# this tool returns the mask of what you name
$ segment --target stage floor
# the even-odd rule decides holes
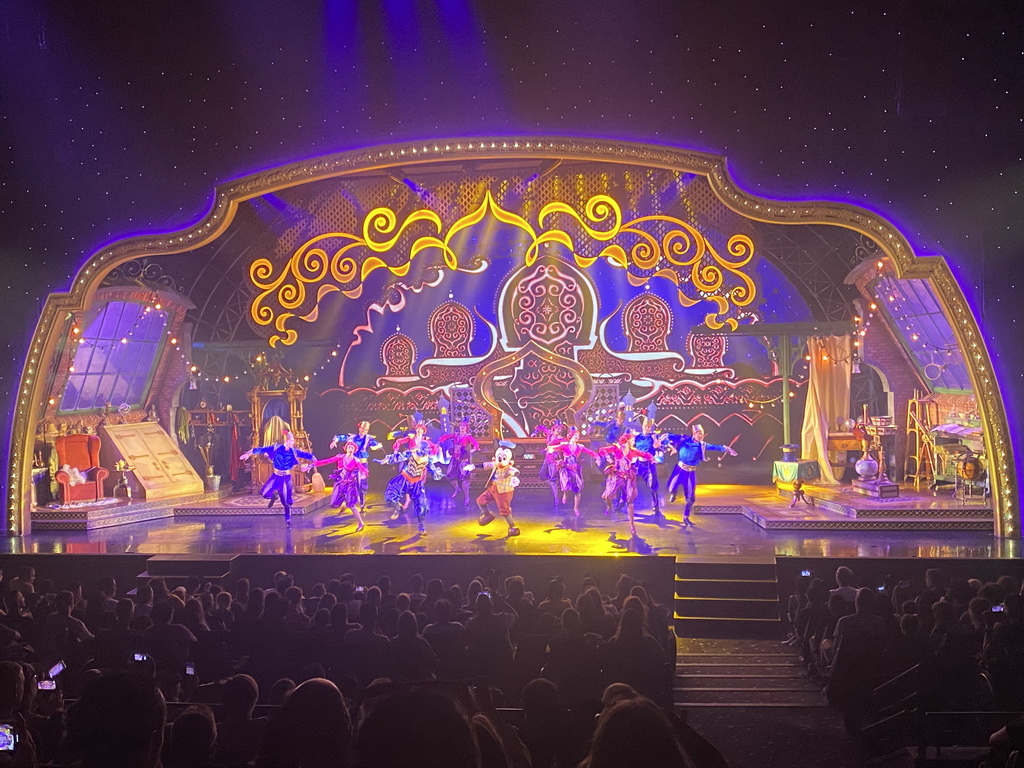
[[[665,504],[663,520],[653,518],[647,497],[637,501],[637,536],[631,537],[624,512],[608,517],[596,493],[588,493],[581,503],[582,517],[574,518],[571,505],[554,510],[548,490],[520,490],[515,496],[515,518],[523,535],[508,539],[501,519],[484,528],[477,524],[477,509],[449,496],[450,491],[439,484],[427,488],[431,513],[427,519],[428,536],[418,535],[414,517],[390,521],[378,494],[370,494],[365,530],[356,533],[353,515],[322,507],[296,516],[287,525],[281,513],[252,515],[205,515],[193,507],[184,514],[92,530],[41,531],[2,541],[1,553],[148,554],[477,554],[744,557],[803,556],[812,557],[987,558],[1020,556],[1020,541],[995,538],[984,502],[962,502],[921,493],[886,502],[849,496],[845,491],[820,489],[818,505],[793,509],[768,486],[702,484],[692,529],[681,527],[682,504]],[[958,517],[976,529],[924,529],[938,521],[954,522]],[[886,521],[894,524],[887,529],[874,527]]]

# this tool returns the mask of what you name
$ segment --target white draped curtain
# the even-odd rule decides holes
[[[851,340],[849,336],[813,337],[808,339],[809,377],[801,439],[803,460],[816,460],[820,468],[821,483],[839,484],[828,461],[827,441],[830,428],[836,428],[838,420],[848,418],[850,409],[850,381],[852,369]]]

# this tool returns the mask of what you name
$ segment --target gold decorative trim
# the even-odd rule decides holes
[[[674,283],[680,304],[689,308],[703,300],[713,305],[703,320],[711,329],[738,329],[738,319],[723,316],[731,307],[747,307],[756,297],[756,283],[741,269],[753,259],[755,245],[747,235],[734,234],[725,246],[733,261],[723,257],[695,227],[677,218],[664,215],[651,215],[624,222],[619,203],[607,194],[594,195],[584,203],[582,213],[562,202],[550,202],[541,208],[535,226],[524,218],[499,206],[489,189],[478,207],[452,223],[445,232],[442,216],[429,208],[416,210],[399,223],[397,212],[387,207],[374,208],[364,218],[360,234],[341,232],[321,233],[303,243],[277,273],[272,261],[263,257],[250,263],[249,279],[258,292],[250,304],[250,317],[256,325],[271,326],[278,332],[269,337],[270,346],[291,345],[299,338],[296,329],[287,326],[292,318],[311,323],[318,319],[320,301],[337,290],[350,299],[360,297],[366,277],[382,268],[399,277],[407,275],[416,256],[428,250],[438,250],[447,270],[460,270],[460,255],[450,245],[457,234],[489,217],[520,229],[530,240],[523,254],[527,267],[536,262],[542,246],[557,244],[569,249],[578,267],[587,268],[601,259],[626,271],[627,282],[638,288],[656,277]],[[605,244],[596,256],[580,254],[573,234],[568,228],[555,226],[557,218],[566,218],[590,240]],[[379,256],[393,249],[403,234],[425,228],[429,231],[415,238],[398,264],[389,264]],[[300,317],[294,313],[308,303],[315,290],[315,304]],[[628,249],[616,241],[626,234],[636,239]],[[282,311],[276,312],[267,300],[272,298]],[[726,285],[725,276],[735,277],[736,284]]]
[[[725,158],[706,153],[638,143],[559,137],[487,137],[410,142],[340,153],[279,167],[217,186],[209,212],[195,225],[171,234],[132,237],[113,243],[90,256],[77,274],[68,293],[51,293],[43,307],[25,361],[13,413],[6,531],[17,536],[25,532],[30,500],[31,451],[26,443],[34,438],[42,377],[37,375],[49,362],[55,350],[58,312],[84,310],[103,278],[112,268],[138,257],[188,252],[212,241],[226,229],[241,203],[254,197],[310,182],[399,166],[404,168],[450,160],[495,160],[517,158],[587,161],[634,165],[703,175],[724,205],[753,220],[786,225],[819,224],[843,227],[870,237],[890,257],[898,277],[930,279],[964,351],[979,404],[991,468],[990,479],[996,516],[995,533],[1005,537],[1020,537],[1017,479],[1007,419],[987,348],[976,319],[945,260],[940,257],[917,257],[900,231],[881,216],[849,204],[822,201],[784,202],[762,199],[741,190],[728,174]]]

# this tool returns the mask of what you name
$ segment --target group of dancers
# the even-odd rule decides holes
[[[625,406],[620,406],[613,421],[605,423],[605,444],[596,451],[581,444],[578,428],[557,422],[537,429],[546,439],[546,448],[539,477],[550,486],[555,509],[572,499],[574,516],[580,516],[580,500],[585,484],[581,460],[584,455],[592,457],[606,474],[602,496],[609,516],[618,504],[626,507],[631,534],[636,535],[634,504],[639,493],[638,480],[643,480],[650,492],[655,518],[663,518],[657,468],[667,454],[678,458],[668,483],[669,503],[681,494],[685,500],[682,526],[694,526],[690,518],[696,496],[696,470],[711,451],[737,455],[730,446],[706,443],[703,426],[694,424],[689,435],[656,433],[653,419],[644,417],[637,432],[627,426]],[[476,497],[480,525],[488,525],[496,519],[492,506],[508,527],[508,537],[521,534],[512,517],[512,503],[521,473],[513,458],[514,443],[500,440],[490,460],[477,464],[472,457],[482,448],[471,432],[469,420],[463,420],[454,433],[442,434],[436,442],[427,437],[427,424],[418,421],[411,432],[397,435],[389,452],[375,462],[399,466],[398,473],[388,482],[383,498],[394,520],[410,512],[416,516],[419,533],[426,536],[427,499],[425,489],[426,480],[447,478],[453,489],[452,498],[462,494],[466,506],[470,501],[469,485],[472,471],[482,468],[491,472],[485,491]],[[371,451],[384,451],[384,445],[369,434],[370,423],[362,420],[354,434],[337,434],[330,443],[331,450],[342,446],[338,454],[322,460],[295,447],[294,434],[286,429],[279,443],[251,449],[239,458],[243,461],[256,454],[265,456],[274,464],[272,473],[260,492],[271,508],[278,496],[288,520],[293,503],[292,470],[334,465],[331,506],[352,510],[359,531],[364,528]]]

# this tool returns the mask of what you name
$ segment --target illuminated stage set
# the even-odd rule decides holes
[[[958,540],[1000,546],[1019,537],[1018,497],[1007,421],[984,337],[945,260],[913,252],[905,237],[881,215],[848,204],[762,200],[736,187],[720,157],[672,148],[601,140],[522,137],[428,141],[349,152],[296,163],[221,185],[206,216],[185,231],[121,239],[89,257],[66,293],[49,295],[29,348],[13,423],[7,526],[23,552],[180,552],[693,554],[704,535],[720,550],[754,538],[778,553],[810,541],[825,555],[831,535],[928,541],[936,549]],[[710,447],[730,447],[737,455],[709,450],[698,472],[694,527],[681,527],[685,494],[670,502],[666,485],[681,455],[663,445],[653,466],[660,483],[660,518],[644,478],[639,479],[635,536],[617,494],[610,515],[601,498],[606,475],[587,454],[581,459],[580,515],[545,483],[546,427],[576,428],[580,445],[597,452],[624,431],[639,434],[650,418],[656,448],[664,435],[676,443],[702,424]],[[366,527],[359,532],[352,512],[331,507],[333,464],[317,468],[327,487],[301,465],[276,472],[296,490],[290,526],[259,492],[276,471],[266,457],[238,458],[255,446],[270,446],[289,429],[299,455],[336,456],[362,420],[385,450],[370,451]],[[468,489],[446,477],[426,480],[426,538],[417,533],[416,500],[393,521],[383,491],[401,467],[377,462],[422,418],[430,441],[429,462],[441,474],[460,461],[474,463]],[[482,528],[475,499],[487,486],[497,445],[510,444],[521,482],[511,503],[519,536],[509,536],[500,519]]]

